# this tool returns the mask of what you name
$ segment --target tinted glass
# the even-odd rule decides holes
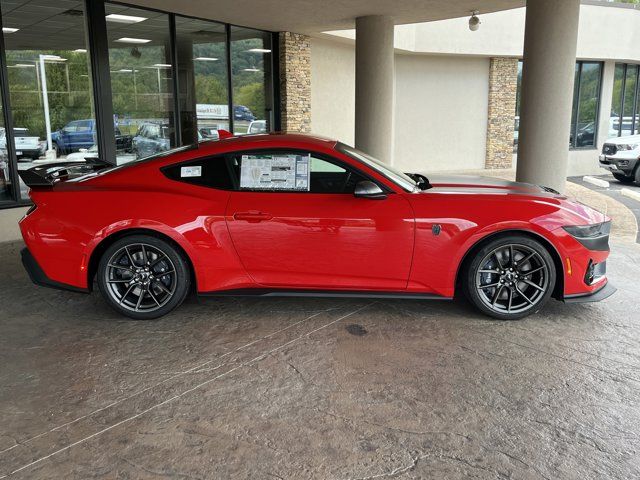
[[[229,130],[229,107],[226,42],[226,30],[223,24],[176,16],[176,37],[177,43],[179,79],[187,79],[193,76],[193,83],[186,81],[180,81],[180,103],[182,111],[183,131],[183,144],[195,143],[197,138],[187,138],[194,133],[192,119],[196,118],[197,127],[206,139],[217,138],[217,129]]]
[[[95,143],[90,131],[84,138],[70,137],[64,134],[63,129],[70,121],[94,118],[91,82],[85,32],[84,1],[53,2],[46,0],[0,0],[8,71],[8,78],[14,127],[28,129],[30,136],[15,148],[19,159],[18,168],[25,169],[33,166],[33,161],[42,157],[47,149],[51,150],[49,157],[54,158],[54,148],[58,157],[62,157],[81,148],[88,148]],[[27,198],[26,187],[21,183],[21,198]]]
[[[251,29],[236,27],[231,27],[231,66],[233,83],[234,121],[234,133],[239,135],[247,132],[250,123],[255,120],[266,120],[266,131],[271,130],[273,108],[272,101],[272,94],[271,56],[272,54],[271,37],[269,33]]]
[[[198,159],[193,161],[179,164],[164,168],[163,171],[168,178],[185,183],[223,190],[231,190],[234,186],[224,157],[214,157],[210,158]]]
[[[167,14],[107,3],[105,6],[107,15],[107,24],[114,118],[116,125],[121,132],[121,136],[115,139],[118,165],[138,158],[144,158],[170,149],[177,145],[175,128],[171,49],[170,44],[169,18]],[[144,141],[132,137],[143,122],[164,126],[170,132],[166,138],[148,139]]]
[[[580,75],[580,90],[578,94],[577,121],[577,132],[574,146],[578,148],[595,146],[596,138],[596,133],[597,117],[600,92],[601,63],[583,63]]]

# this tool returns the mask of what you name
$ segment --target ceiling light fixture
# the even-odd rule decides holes
[[[159,64],[154,64],[153,67],[162,68],[170,68],[173,66],[170,64],[163,64],[157,63]]]
[[[19,28],[2,27],[2,32],[8,34],[14,33],[20,30],[19,29]]]
[[[247,52],[258,53],[271,53],[271,51],[270,49],[258,48],[254,48],[247,50]]]
[[[149,39],[136,38],[128,37],[123,37],[116,40],[114,41],[117,42],[121,43],[140,44],[145,44],[151,42],[151,40]]]
[[[74,53],[85,53],[88,51],[85,49],[80,49],[82,48],[73,50]]]
[[[30,64],[18,63],[20,64],[16,64],[13,66],[20,68],[35,68],[35,64]]]
[[[197,57],[193,59],[196,61],[218,61],[218,58],[210,57]]]
[[[117,14],[110,14],[106,16],[106,20],[115,23],[130,24],[139,23],[148,19],[145,17],[133,16]]]
[[[250,72],[260,72],[260,70],[256,68],[246,68],[244,69],[243,70],[243,71]]]
[[[471,16],[468,22],[469,28],[472,31],[476,31],[479,29],[481,22],[477,15],[480,11],[474,10],[470,12]]]

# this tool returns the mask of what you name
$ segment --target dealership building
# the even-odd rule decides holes
[[[598,154],[607,137],[636,134],[639,128],[640,12],[633,4],[598,1],[508,0],[459,1],[433,0],[295,2],[279,0],[265,2],[144,0],[124,2],[58,0],[0,0],[1,39],[0,44],[0,208],[24,205],[28,200],[17,171],[87,149],[103,160],[118,164],[171,148],[192,145],[223,128],[239,135],[259,131],[311,132],[342,140],[406,171],[424,172],[515,168],[518,180],[544,184],[562,190],[566,176],[598,173]],[[470,31],[469,17],[477,11],[479,29]]]

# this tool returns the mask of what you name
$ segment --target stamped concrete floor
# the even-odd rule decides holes
[[[412,478],[640,478],[640,313],[639,309],[640,245],[615,244],[609,273],[620,292],[599,304],[566,305],[553,301],[542,313],[518,322],[505,323],[480,316],[463,303],[313,299],[191,299],[172,315],[155,322],[128,322],[111,311],[96,294],[88,296],[33,287],[18,262],[20,242],[0,243],[0,477],[37,479],[96,478],[256,479],[285,478],[351,479]]]

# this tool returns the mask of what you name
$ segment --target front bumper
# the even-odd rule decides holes
[[[618,290],[607,280],[605,284],[596,290],[590,293],[582,294],[565,295],[563,299],[564,303],[580,303],[597,302],[605,299],[609,297],[614,294]]]
[[[89,293],[89,290],[58,282],[49,278],[28,249],[24,247],[21,251],[21,259],[24,267],[33,283],[37,285],[61,290],[65,290],[83,293]]]
[[[620,173],[626,175],[631,175],[634,171],[636,165],[638,161],[638,158],[633,156],[625,156],[621,154],[617,154],[616,156],[609,156],[602,153],[599,157],[599,161],[600,167],[609,171]]]

